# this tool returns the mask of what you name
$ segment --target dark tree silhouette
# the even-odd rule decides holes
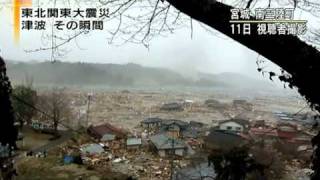
[[[249,155],[249,148],[247,147],[236,147],[229,151],[215,151],[211,153],[208,157],[209,165],[213,164],[214,169],[216,174],[215,180],[245,180],[247,177],[249,173],[257,172],[259,174],[263,177],[264,173],[264,171],[268,167],[256,161],[251,157]]]
[[[42,116],[45,118],[42,120],[49,120],[50,124],[54,125],[53,126],[54,132],[57,136],[58,134],[58,126],[62,124],[67,122],[70,119],[72,119],[72,111],[70,107],[69,100],[66,94],[64,89],[58,88],[53,88],[53,89],[47,92],[43,93],[38,96],[38,102],[37,104],[40,108],[42,112],[44,112],[50,116],[50,117],[46,116]]]
[[[13,98],[11,99],[12,101],[12,105],[16,116],[14,117],[17,119],[15,120],[20,122],[20,128],[22,128],[24,123],[26,122],[28,125],[31,124],[32,117],[35,115],[36,111],[32,108],[28,106],[27,106],[16,99],[17,98],[22,99],[30,104],[34,106],[36,105],[37,92],[30,86],[19,85],[19,86],[14,87],[12,94]]]
[[[14,115],[13,110],[10,99],[10,95],[12,91],[11,85],[9,80],[6,74],[6,66],[4,61],[0,56],[0,118],[1,122],[0,129],[0,142],[3,144],[8,144],[11,146],[17,147],[15,142],[17,138],[17,130],[14,125]]]

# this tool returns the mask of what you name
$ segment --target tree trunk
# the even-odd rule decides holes
[[[17,129],[14,125],[14,114],[13,109],[11,104],[10,95],[12,92],[12,88],[9,80],[6,74],[6,66],[4,61],[0,56],[0,117],[1,121],[0,130],[0,143],[3,145],[9,144],[9,145],[14,147],[16,148],[17,133]]]
[[[58,135],[58,125],[59,119],[57,118],[59,118],[57,114],[56,115],[56,111],[54,111],[53,121],[54,133],[56,135]]]

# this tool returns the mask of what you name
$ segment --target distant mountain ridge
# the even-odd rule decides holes
[[[134,87],[147,86],[155,87],[170,86],[213,87],[222,87],[233,88],[231,87],[248,88],[260,87],[265,88],[272,87],[272,83],[258,80],[236,73],[224,73],[218,74],[198,73],[198,77],[196,80],[187,78],[178,73],[168,69],[162,68],[146,67],[136,64],[131,63],[127,64],[107,64],[85,63],[55,62],[56,63],[46,62],[32,62],[28,63],[20,62],[13,62],[7,62],[8,75],[13,83],[22,83],[28,77],[33,79],[35,85],[39,84],[76,85],[90,86],[91,85],[122,86]]]

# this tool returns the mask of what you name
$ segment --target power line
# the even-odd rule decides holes
[[[54,118],[45,112],[37,108],[31,104],[25,101],[17,96],[13,94],[10,95],[17,100],[25,105],[30,107],[35,110],[48,117],[49,118]]]
[[[310,106],[308,104],[302,108],[294,114],[292,115],[294,116],[298,116],[296,115],[300,114],[300,112],[301,112],[308,107]]]
[[[25,101],[17,96],[13,94],[11,94],[11,96],[20,102],[29,107],[30,107],[40,113],[51,119],[54,119],[54,117],[43,111],[31,104]],[[60,125],[61,125],[69,130],[76,132],[80,134],[82,132],[78,132],[77,130],[75,130],[67,125],[61,122],[60,121]]]

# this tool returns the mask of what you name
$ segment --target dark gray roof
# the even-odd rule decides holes
[[[179,120],[169,119],[171,120],[166,120],[162,121],[162,126],[161,124],[160,132],[164,132],[170,130],[177,129],[175,130],[183,131],[188,128],[188,125],[190,125],[186,122]]]
[[[221,103],[217,100],[213,99],[209,99],[205,101],[205,104],[213,104],[211,103],[215,104],[219,104]]]
[[[163,134],[160,134],[150,137],[151,142],[155,145],[157,149],[178,149],[187,148],[187,145],[182,141],[178,139],[171,138],[168,136]]]
[[[110,134],[106,133],[108,134],[104,134],[100,140],[103,141],[111,141],[115,139],[117,137],[113,134]]]
[[[150,117],[152,118],[148,118],[142,121],[142,123],[147,124],[157,123],[161,123],[163,120],[161,118],[155,117]]]
[[[233,103],[247,103],[247,100],[241,99],[236,99],[238,100],[233,100]]]
[[[166,126],[175,124],[181,127],[187,127],[188,125],[188,123],[184,121],[180,120],[172,119],[167,119],[169,120],[164,120],[163,119],[162,124]]]
[[[200,128],[204,126],[205,124],[201,122],[194,121],[190,121],[189,124],[191,127],[199,127]]]
[[[183,110],[183,106],[180,104],[175,102],[173,103],[169,103],[162,105],[163,106],[159,109],[164,110],[168,110],[166,111],[175,110],[180,110],[178,111]]]

